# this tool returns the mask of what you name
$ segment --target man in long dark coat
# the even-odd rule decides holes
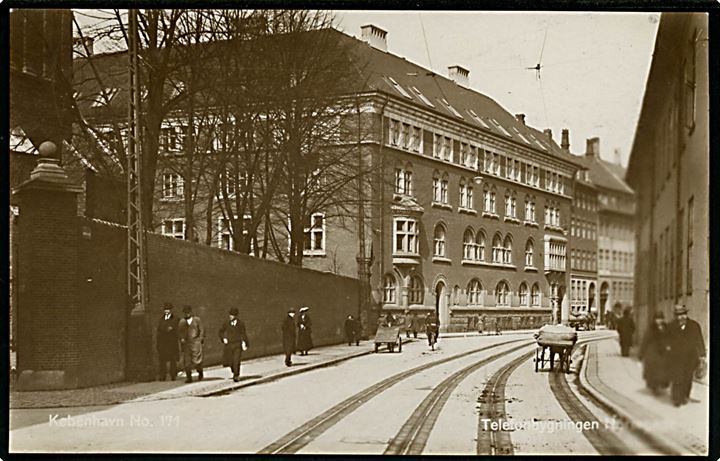
[[[628,356],[630,348],[633,342],[633,336],[635,329],[635,325],[631,315],[630,309],[626,308],[621,318],[617,322],[617,330],[619,335],[620,347],[622,356]]]
[[[173,305],[170,303],[164,303],[163,310],[163,315],[160,319],[157,327],[156,346],[159,358],[159,367],[160,381],[165,379],[169,362],[169,375],[171,380],[175,380],[177,373],[177,362],[179,358],[178,336],[177,332],[178,324],[178,319],[172,313]]]
[[[671,396],[675,407],[688,403],[695,371],[699,365],[704,366],[706,351],[701,328],[697,322],[688,318],[686,305],[674,305],[674,311],[675,319],[670,324],[668,330],[669,342],[668,365],[671,383]]]
[[[360,327],[359,323],[352,315],[348,315],[344,325],[345,331],[349,346],[354,342],[359,346]]]
[[[288,312],[283,321],[282,326],[283,349],[285,356],[285,365],[289,367],[292,365],[291,357],[296,349],[296,340],[297,336],[296,332],[295,311],[292,307]]]
[[[192,368],[196,368],[198,375],[198,380],[203,380],[203,348],[205,335],[205,331],[200,318],[192,314],[192,308],[186,304],[183,308],[184,318],[179,322],[178,329],[178,334],[183,352],[184,367],[186,375],[186,383],[192,382]]]
[[[229,320],[224,322],[219,332],[219,336],[224,345],[223,356],[223,366],[231,367],[234,382],[238,382],[239,380],[242,352],[248,348],[249,343],[244,322],[238,319],[238,309],[234,307],[229,310]]]

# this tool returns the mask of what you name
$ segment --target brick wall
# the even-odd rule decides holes
[[[109,225],[86,219],[80,220],[79,233],[81,241],[78,252],[78,278],[79,294],[78,341],[80,367],[78,374],[82,384],[89,385],[123,380],[126,361],[125,344],[128,309],[126,299],[126,229],[116,225]]]
[[[254,357],[277,353],[283,349],[280,326],[288,307],[309,306],[313,327],[313,341],[316,346],[343,342],[342,326],[347,314],[357,310],[358,280],[291,266],[153,234],[148,237],[148,265],[150,309],[153,332],[162,311],[162,304],[168,300],[176,306],[175,314],[182,315],[182,305],[189,304],[201,318],[206,328],[205,364],[217,364],[221,361],[222,346],[216,334],[232,306],[240,310],[240,318],[246,323],[250,345],[245,357]]]

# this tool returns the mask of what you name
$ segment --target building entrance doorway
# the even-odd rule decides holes
[[[600,293],[599,318],[599,323],[606,323],[606,314],[607,310],[608,294],[609,289],[607,281],[601,284]]]
[[[444,332],[448,330],[449,319],[448,290],[443,281],[439,281],[436,286],[435,290],[436,300],[435,307],[437,316],[440,323],[440,330]]]

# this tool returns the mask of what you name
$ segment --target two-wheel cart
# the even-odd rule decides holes
[[[560,371],[569,372],[572,352],[577,339],[577,334],[573,328],[560,325],[545,325],[539,332],[534,335],[538,345],[535,356],[535,371],[538,371],[548,363],[550,364],[550,371],[555,370],[555,356],[558,355],[558,366],[556,371]]]
[[[375,345],[375,352],[378,352],[381,344],[386,344],[389,352],[394,352],[396,346],[398,352],[402,352],[402,342],[400,334],[400,325],[396,326],[380,326],[378,327],[374,341]]]

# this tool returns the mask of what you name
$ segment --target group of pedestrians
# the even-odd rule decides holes
[[[171,380],[175,380],[177,376],[177,364],[180,350],[182,354],[184,370],[186,377],[185,383],[192,383],[192,370],[196,369],[198,381],[204,379],[203,366],[203,351],[205,339],[205,328],[200,317],[193,314],[191,306],[185,305],[183,309],[183,319],[178,319],[173,313],[174,306],[170,303],[164,303],[163,308],[163,314],[158,324],[157,331],[157,350],[159,358],[160,380],[165,380],[168,375]],[[240,365],[243,351],[247,350],[249,343],[244,323],[238,317],[238,308],[230,308],[228,320],[223,323],[218,334],[220,340],[223,344],[223,365],[231,369],[234,381],[239,381]]]
[[[309,350],[313,348],[312,335],[312,322],[309,315],[309,307],[303,307],[299,309],[299,314],[296,319],[296,312],[294,308],[289,309],[281,325],[283,345],[283,349],[285,356],[285,365],[289,367],[292,365],[292,355],[298,351],[301,355],[307,355]]]
[[[694,377],[703,377],[706,370],[706,350],[700,325],[688,317],[688,310],[686,306],[679,304],[673,307],[674,320],[666,324],[664,314],[659,311],[654,314],[652,323],[649,325],[639,349],[639,356],[643,363],[643,377],[649,389],[656,395],[669,386],[671,399],[675,407],[688,403]],[[635,327],[629,309],[626,309],[622,317],[616,321],[616,326],[620,337],[621,355],[628,356]]]

